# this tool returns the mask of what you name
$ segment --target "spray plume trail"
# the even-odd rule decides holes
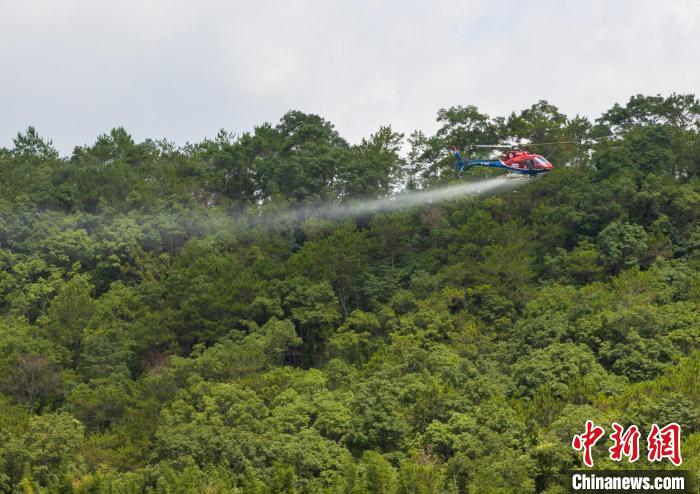
[[[376,199],[354,200],[343,203],[331,202],[288,210],[268,211],[260,210],[239,214],[231,214],[220,208],[214,208],[202,210],[158,211],[143,216],[137,215],[131,217],[138,224],[150,225],[162,234],[173,233],[180,235],[184,232],[191,236],[205,235],[222,231],[239,231],[258,226],[269,227],[279,227],[312,219],[339,220],[348,219],[369,213],[387,212],[418,207],[464,197],[487,193],[515,186],[519,180],[507,180],[501,177],[487,180],[414,191],[403,192],[392,196]],[[85,218],[79,214],[50,212],[40,213],[28,212],[26,217],[22,217],[17,220],[33,225],[36,220],[57,223],[68,229],[84,228]],[[99,215],[89,216],[93,230],[97,224],[105,225],[114,223],[117,215]],[[57,216],[67,216],[64,221]]]
[[[361,214],[405,209],[455,199],[461,197],[486,193],[498,189],[512,186],[518,180],[507,180],[501,177],[482,181],[447,186],[425,190],[406,192],[384,198],[352,201],[342,204],[325,204],[301,208],[276,215],[261,215],[255,223],[273,224],[306,219],[313,217],[337,220],[355,217]]]

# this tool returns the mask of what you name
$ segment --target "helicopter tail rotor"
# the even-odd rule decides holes
[[[465,167],[465,165],[468,169],[470,165],[464,163],[463,159],[459,150],[456,146],[452,146],[451,149],[453,155],[456,159],[457,160],[456,165],[458,176],[462,176],[461,175],[462,172]]]

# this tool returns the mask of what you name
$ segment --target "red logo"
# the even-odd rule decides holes
[[[593,467],[592,452],[592,448],[604,433],[604,429],[598,426],[594,426],[593,421],[589,420],[586,423],[586,432],[582,434],[574,436],[572,443],[573,448],[578,451],[584,450],[583,460],[585,465],[589,467]]]
[[[636,424],[631,426],[625,431],[623,427],[614,421],[612,425],[614,432],[609,436],[615,444],[609,449],[611,461],[622,461],[622,456],[628,457],[628,462],[635,462],[639,457],[639,441],[641,434]]]
[[[682,461],[680,450],[681,438],[681,426],[675,422],[660,428],[657,424],[653,424],[647,437],[648,460],[652,462],[661,461],[667,458],[675,466],[681,465]],[[639,428],[635,425],[629,426],[626,430],[619,424],[613,421],[612,425],[613,431],[609,436],[613,444],[609,449],[609,458],[614,461],[622,461],[623,457],[627,457],[628,461],[633,463],[639,459],[640,455],[639,443],[641,434]],[[574,436],[571,446],[577,451],[583,451],[583,463],[589,467],[593,467],[592,449],[605,432],[603,428],[595,425],[592,420],[587,420],[585,426],[585,432]]]
[[[648,461],[660,461],[667,457],[675,466],[681,465],[682,461],[680,450],[680,439],[681,429],[678,423],[672,423],[660,429],[657,424],[653,424],[647,439],[648,447]]]

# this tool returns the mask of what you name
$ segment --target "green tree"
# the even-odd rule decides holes
[[[613,222],[600,232],[597,240],[602,259],[616,274],[622,269],[637,266],[647,247],[647,235],[643,227],[633,224]]]
[[[60,287],[56,296],[50,303],[44,323],[52,340],[56,343],[64,346],[71,351],[74,361],[77,361],[81,346],[83,330],[94,310],[95,302],[91,295],[93,289],[86,276],[76,275]]]

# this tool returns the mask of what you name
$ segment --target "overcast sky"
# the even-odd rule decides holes
[[[440,107],[473,104],[493,116],[525,108],[540,99],[546,99],[568,114],[598,115],[616,102],[625,103],[632,94],[700,93],[700,0],[403,1],[198,1],[0,0],[0,146],[9,146],[16,132],[32,124],[64,154],[121,124],[138,140],[163,137],[181,144],[212,136],[221,128],[239,133],[265,121],[276,122],[289,108],[319,114],[334,123],[341,134],[353,143],[386,123],[405,133],[418,128],[430,133],[436,129],[435,116]]]

